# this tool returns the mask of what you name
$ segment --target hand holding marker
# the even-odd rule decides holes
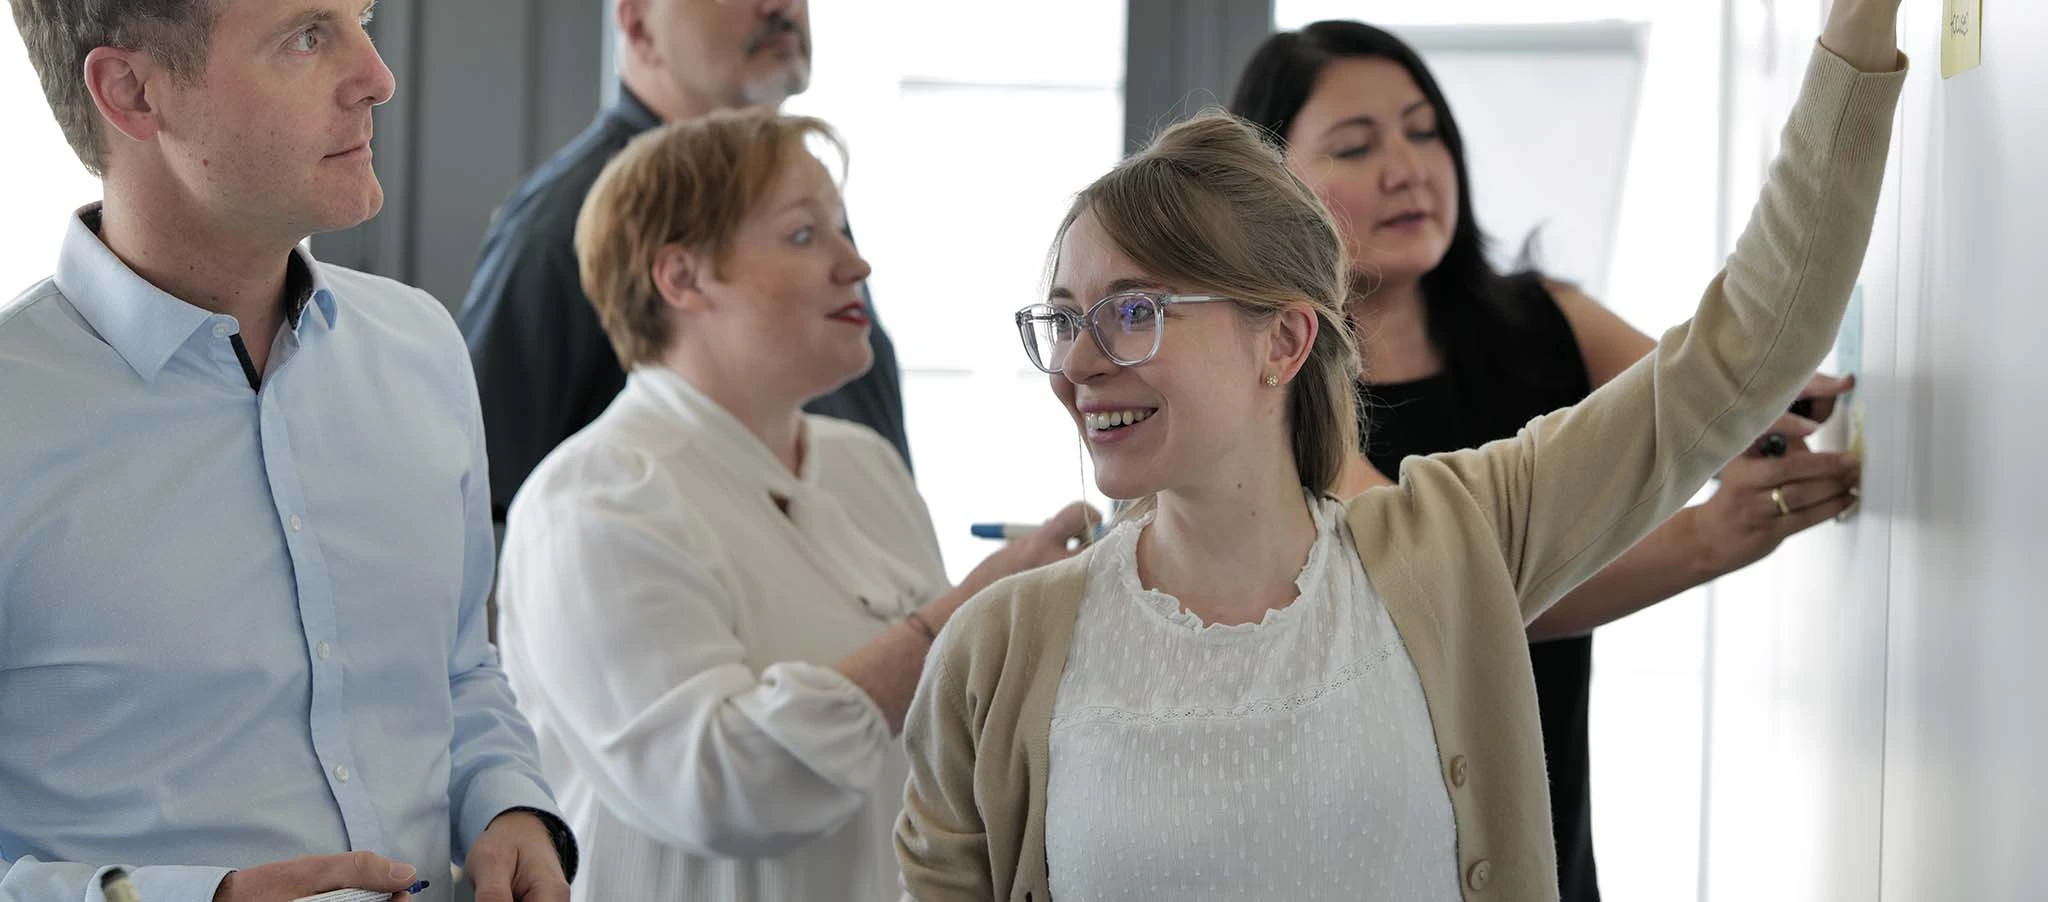
[[[1752,445],[1752,452],[1759,456],[1769,458],[1783,457],[1790,452],[1796,441],[1804,451],[1806,440],[1830,420],[1840,400],[1857,386],[1854,375],[1839,377],[1816,374],[1769,432]]]
[[[397,894],[357,889],[343,889],[297,899],[292,902],[388,902]],[[415,883],[404,891],[409,894],[417,894],[430,886],[427,881],[422,880]]]
[[[993,540],[1004,541],[1020,538],[1037,532],[1042,526],[1035,524],[996,523],[980,523],[971,525],[971,532],[974,537]],[[1100,523],[1092,523],[1088,529],[1073,538],[1085,546],[1102,537],[1108,531],[1108,525]]]

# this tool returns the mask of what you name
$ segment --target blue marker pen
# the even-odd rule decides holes
[[[1037,532],[1042,526],[1034,524],[993,523],[981,523],[971,525],[971,533],[974,537],[993,540],[1005,541],[1023,537]],[[1087,534],[1087,541],[1099,540],[1109,530],[1105,524],[1094,524]]]

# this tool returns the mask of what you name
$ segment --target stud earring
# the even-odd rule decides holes
[[[1279,385],[1279,380],[1276,375],[1268,374],[1265,378],[1265,384],[1271,387]]]

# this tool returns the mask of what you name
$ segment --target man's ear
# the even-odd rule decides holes
[[[701,280],[703,273],[699,256],[681,245],[671,244],[663,247],[657,252],[652,267],[652,276],[656,288],[666,304],[672,308],[686,312],[701,312],[709,308],[709,300],[702,291]]]
[[[614,9],[615,21],[619,36],[624,43],[623,51],[645,65],[660,66],[659,50],[648,27],[648,0],[616,0]]]
[[[85,81],[99,114],[113,133],[103,136],[111,140],[116,134],[133,142],[145,142],[153,139],[162,128],[159,104],[151,92],[169,82],[168,74],[148,52],[103,46],[94,49],[87,55],[83,69]]]
[[[1322,323],[1312,307],[1304,303],[1290,305],[1277,313],[1270,322],[1268,348],[1264,366],[1283,383],[1293,379],[1305,364],[1313,348]]]

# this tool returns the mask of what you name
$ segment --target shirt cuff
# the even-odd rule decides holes
[[[573,832],[561,818],[553,813],[542,809],[522,806],[509,809],[506,813],[520,812],[532,814],[540,820],[548,831],[560,861],[565,880],[573,883],[579,862],[579,852]]]
[[[524,808],[553,813],[557,807],[548,792],[533,778],[518,770],[502,768],[479,773],[471,782],[462,800],[458,817],[455,823],[456,834],[454,838],[461,860],[465,860],[475,842],[494,819],[508,811]]]
[[[220,884],[233,869],[220,867],[179,866],[148,866],[129,869],[129,878],[139,896],[146,900],[191,900],[195,902],[210,902],[215,896]],[[103,869],[92,878],[89,899],[100,902],[99,878],[104,873]]]

